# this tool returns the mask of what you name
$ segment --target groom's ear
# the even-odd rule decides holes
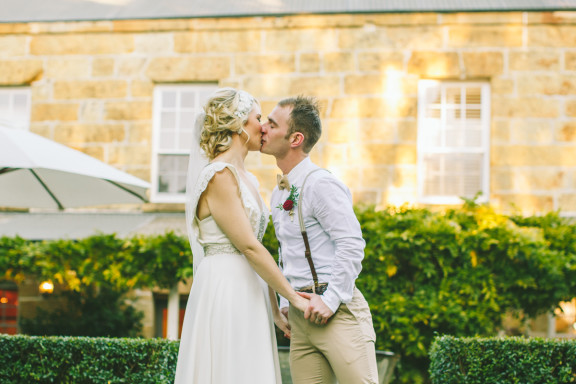
[[[290,141],[290,145],[293,149],[294,148],[301,146],[304,142],[304,135],[300,132],[296,132],[291,136]]]

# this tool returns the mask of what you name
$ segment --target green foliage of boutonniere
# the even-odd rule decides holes
[[[289,211],[290,215],[294,214],[293,213],[293,209],[297,206],[297,202],[299,195],[298,187],[294,185],[291,186],[291,187],[289,196],[283,204],[279,204],[276,208],[281,209],[285,211]]]

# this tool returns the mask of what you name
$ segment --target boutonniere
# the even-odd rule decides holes
[[[290,189],[290,193],[288,197],[283,204],[279,204],[276,208],[286,211],[287,211],[292,221],[293,221],[294,209],[297,205],[297,201],[299,196],[298,186],[292,185]]]

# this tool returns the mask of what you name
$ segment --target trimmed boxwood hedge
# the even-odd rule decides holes
[[[54,337],[16,336],[0,335],[0,354],[2,362],[0,366],[0,384],[45,383],[71,384],[106,383],[110,384],[121,383],[156,384],[173,382],[177,359],[179,342],[160,339],[65,337]]]
[[[449,336],[436,337],[430,351],[431,364],[430,373],[433,384],[488,384],[493,383],[552,384],[576,383],[576,340],[559,340],[535,338],[514,337],[504,338],[460,338]]]

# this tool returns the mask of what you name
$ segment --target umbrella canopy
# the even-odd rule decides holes
[[[147,202],[146,191],[149,187],[149,183],[106,164],[81,152],[72,149],[40,136],[24,130],[0,127],[0,207],[39,208],[55,208],[59,209],[114,204],[126,204]]]

